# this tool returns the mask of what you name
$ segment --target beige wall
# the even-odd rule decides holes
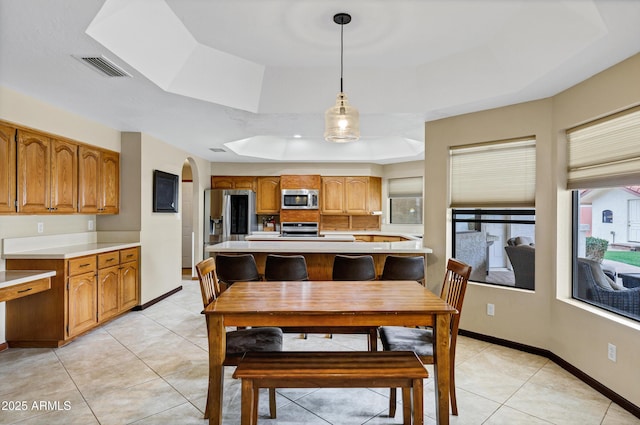
[[[450,235],[451,223],[448,207],[448,146],[534,135],[537,141],[536,213],[536,293],[473,283],[469,286],[460,328],[549,350],[635,404],[640,406],[640,369],[638,365],[640,349],[640,325],[636,322],[621,318],[570,299],[571,219],[570,192],[566,190],[566,146],[563,132],[567,128],[640,103],[640,54],[552,98],[430,122],[425,125],[426,150],[425,171],[425,244],[433,248],[435,253],[428,258],[428,282],[440,282],[451,247]],[[618,360],[614,363],[607,359],[607,342],[617,345]],[[495,317],[486,316],[486,303],[495,303]]]
[[[127,184],[121,184],[121,211],[119,215],[99,217],[99,231],[119,231],[138,232],[141,245],[141,303],[146,303],[178,287],[181,283],[182,210],[177,213],[153,213],[152,205],[153,170],[159,170],[181,176],[184,163],[188,158],[192,171],[194,192],[186,194],[181,192],[178,205],[182,205],[182,196],[194,196],[193,204],[196,241],[196,246],[202,246],[202,217],[194,211],[202,211],[204,189],[210,186],[209,162],[199,158],[194,158],[184,151],[146,134],[123,131],[122,136],[121,180]],[[196,250],[196,261],[202,259],[202,253]]]

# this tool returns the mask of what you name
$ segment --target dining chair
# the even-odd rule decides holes
[[[228,254],[218,253],[215,257],[216,272],[219,282],[224,284],[223,291],[227,287],[238,281],[258,281],[262,279],[259,274],[254,256],[251,254]]]
[[[283,333],[281,329],[276,327],[260,327],[226,332],[226,352],[224,366],[237,366],[246,352],[265,351],[282,351],[283,339]],[[204,308],[215,301],[221,292],[221,287],[217,278],[216,269],[216,261],[212,258],[208,258],[195,265],[200,284],[201,294]],[[269,402],[270,418],[276,418],[275,389],[269,388]],[[210,386],[207,391],[207,399],[204,419],[209,418],[209,402],[211,391]],[[205,315],[208,330],[209,324],[209,315]]]
[[[453,258],[448,260],[447,267],[441,292],[441,298],[456,309],[457,313],[452,316],[450,329],[450,395],[452,414],[458,415],[455,387],[455,353],[458,330],[465,292],[472,267]],[[414,328],[395,326],[384,326],[379,329],[380,336],[384,350],[393,351],[414,351],[425,364],[434,364],[433,328]],[[390,393],[389,416],[394,418],[396,405],[396,389],[392,388]]]
[[[424,275],[425,265],[423,256],[400,256],[388,255],[385,260],[380,280],[415,280],[424,285]]]

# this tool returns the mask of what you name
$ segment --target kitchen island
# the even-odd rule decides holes
[[[219,253],[249,253],[254,255],[258,268],[259,273],[263,274],[266,258],[269,253],[288,255],[300,254],[305,257],[310,280],[331,280],[332,274],[333,261],[336,254],[355,255],[372,255],[376,269],[376,275],[381,275],[385,260],[388,255],[411,256],[424,256],[426,265],[426,255],[432,252],[431,248],[424,247],[421,240],[411,240],[395,242],[371,242],[303,241],[299,242],[274,240],[272,241],[229,241],[207,246],[204,251],[213,256]]]

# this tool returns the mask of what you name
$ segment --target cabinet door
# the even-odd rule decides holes
[[[68,336],[71,337],[91,328],[97,324],[97,281],[95,272],[88,273],[68,278]]]
[[[381,211],[382,209],[381,177],[369,177],[369,211]]]
[[[0,213],[11,212],[16,212],[16,207],[15,203],[16,197],[16,187],[15,183],[16,171],[16,129],[8,126],[0,125]]]
[[[119,291],[120,269],[119,265],[113,266],[98,270],[98,306],[98,321],[101,322],[115,315],[119,312]]]
[[[364,214],[369,212],[368,203],[369,194],[368,187],[368,177],[345,177],[345,209],[348,214]]]
[[[255,184],[256,178],[252,176],[238,176],[233,178],[234,182],[234,188],[240,190],[250,190],[255,191]]]
[[[232,177],[226,176],[212,176],[211,179],[211,188],[214,189],[233,189],[234,187],[234,181]]]
[[[77,152],[78,146],[73,143],[61,141],[53,139],[51,145],[51,211],[59,213],[72,213],[76,211],[77,207]]]
[[[78,211],[82,213],[88,213],[93,214],[98,213],[99,203],[98,195],[99,189],[99,174],[100,154],[99,150],[84,146],[80,146],[79,150],[78,181]]]
[[[119,154],[115,152],[103,151],[100,154],[99,185],[99,190],[98,194],[99,204],[99,212],[105,214],[117,214],[119,211]]]
[[[32,213],[48,213],[50,205],[50,141],[47,137],[34,133],[18,131],[17,164],[17,185],[18,211]]]
[[[280,177],[257,177],[257,190],[256,201],[257,205],[256,210],[257,214],[275,214],[279,213],[281,200],[280,183]]]
[[[120,275],[120,304],[119,311],[125,311],[137,306],[139,300],[138,291],[139,286],[138,281],[138,261],[126,263],[121,264]]]
[[[321,209],[324,214],[340,214],[345,212],[344,204],[345,180],[343,177],[322,177],[322,202]]]

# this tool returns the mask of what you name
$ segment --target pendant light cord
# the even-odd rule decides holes
[[[339,26],[341,26],[341,49],[340,53],[341,57],[340,64],[340,92],[343,92],[343,37],[344,23],[343,23]]]

